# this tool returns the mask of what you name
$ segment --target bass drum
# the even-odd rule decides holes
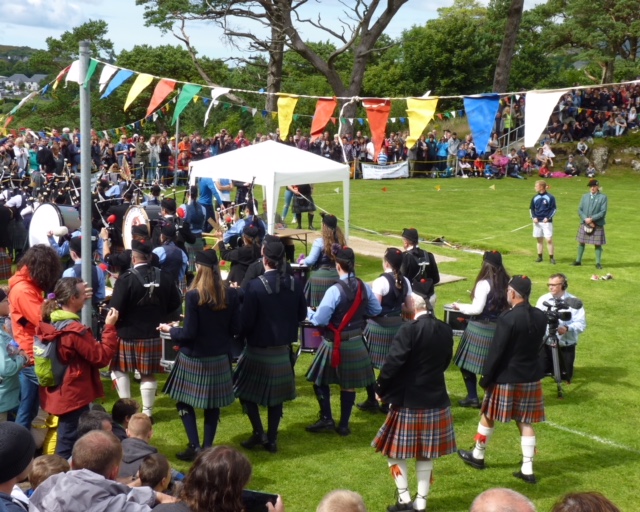
[[[135,205],[130,207],[125,214],[123,221],[122,232],[124,248],[127,249],[131,249],[132,236],[131,229],[134,226],[143,224],[146,225],[149,231],[149,238],[151,238],[153,228],[160,219],[161,215],[161,207],[158,205],[139,206]]]
[[[56,232],[63,226],[67,228],[69,235],[80,228],[80,217],[78,212],[75,207],[46,203],[39,206],[33,214],[29,227],[29,246],[40,244],[50,245],[47,234],[51,231]],[[57,243],[62,244],[62,237],[58,237]]]

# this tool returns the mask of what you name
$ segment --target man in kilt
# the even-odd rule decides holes
[[[169,320],[170,313],[174,312],[181,306],[181,295],[170,275],[159,269],[149,265],[152,249],[148,243],[135,240],[132,243],[132,267],[121,275],[116,282],[109,305],[119,311],[119,318],[116,325],[119,341],[118,351],[112,363],[112,374],[120,398],[131,398],[129,373],[138,370],[142,377],[140,388],[142,400],[142,412],[152,417],[157,384],[154,374],[163,372],[160,362],[162,354],[162,343],[157,330],[158,325]]]
[[[536,443],[535,433],[532,424],[545,421],[545,416],[541,382],[544,375],[544,369],[540,354],[546,329],[546,317],[543,312],[529,304],[529,298],[531,291],[531,280],[525,276],[514,276],[509,283],[507,296],[511,309],[499,316],[494,338],[484,365],[483,374],[480,384],[486,391],[481,410],[481,418],[475,439],[476,443],[472,451],[459,450],[458,454],[465,463],[476,469],[485,469],[485,448],[493,433],[495,420],[505,423],[515,419],[521,435],[521,443],[523,458],[520,470],[512,474],[517,478],[531,484],[537,483],[532,464]]]
[[[407,510],[425,511],[434,459],[456,452],[455,436],[450,408],[451,403],[446,388],[444,374],[451,361],[453,352],[453,335],[451,327],[429,315],[425,299],[414,295],[415,320],[402,325],[394,338],[377,381],[377,395],[391,406],[387,417],[372,443],[373,447],[387,457],[389,466],[397,487],[398,495],[397,502],[386,509],[391,512]],[[412,502],[409,489],[406,459],[416,458],[417,494]]]
[[[581,222],[576,238],[579,244],[576,261],[571,264],[574,266],[581,266],[585,248],[585,244],[595,245],[596,269],[602,269],[602,246],[606,244],[606,238],[604,228],[608,205],[608,200],[606,195],[600,193],[600,188],[599,181],[595,179],[591,179],[587,184],[590,189],[589,193],[583,195],[579,207],[578,212]]]
[[[404,228],[402,234],[402,240],[404,249],[402,265],[399,271],[408,279],[412,286],[414,294],[419,294],[428,299],[433,309],[436,302],[435,286],[440,282],[440,277],[438,267],[435,258],[433,254],[418,247],[419,241],[419,232],[414,228]]]
[[[270,453],[277,453],[277,431],[283,412],[283,402],[295,399],[295,377],[292,361],[290,344],[297,340],[298,324],[306,317],[306,302],[302,288],[292,276],[280,273],[278,269],[285,255],[284,244],[273,240],[264,244],[262,257],[265,273],[249,282],[244,292],[242,315],[242,333],[246,338],[246,345],[238,363],[234,376],[234,393],[240,400],[253,428],[253,435],[241,445],[249,450],[261,444]],[[268,407],[268,430],[265,436],[258,405]]]
[[[369,286],[356,278],[354,273],[355,255],[351,248],[335,244],[333,249],[339,281],[328,289],[317,310],[309,312],[308,319],[315,326],[326,326],[323,336],[323,340],[307,373],[307,380],[313,383],[314,391],[320,406],[319,421],[305,428],[308,432],[317,433],[335,431],[342,436],[350,435],[349,422],[356,395],[355,388],[362,388],[374,383],[375,379],[369,355],[364,343],[362,332],[365,316],[374,317],[380,314],[382,307]],[[341,388],[341,416],[337,429],[332,416],[329,385],[338,384]]]

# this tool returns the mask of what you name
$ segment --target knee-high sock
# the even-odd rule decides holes
[[[111,377],[120,398],[131,398],[130,385],[130,379],[129,374],[118,371],[111,371]]]
[[[295,246],[293,245],[285,245],[285,252],[286,260],[290,262],[291,263],[293,263],[295,259]]]
[[[310,228],[313,224],[314,214],[310,213],[308,213],[308,218],[309,226]]]
[[[355,391],[347,391],[341,390],[341,415],[339,425],[341,427],[346,428],[348,427],[351,414],[355,400],[356,395]]]
[[[283,415],[283,404],[279,404],[274,406],[270,406],[268,409],[268,431],[267,433],[269,442],[272,443],[276,442],[277,438],[278,429],[280,421]]]
[[[461,369],[461,371],[467,391],[467,397],[471,399],[478,399],[477,388],[477,378],[475,374],[465,369]]]
[[[595,254],[596,262],[597,264],[601,264],[603,250],[602,246],[597,246],[595,249]]]
[[[302,224],[301,226],[302,218],[302,214],[300,213],[296,213],[295,215],[298,229],[302,229]]]
[[[431,476],[433,468],[433,460],[416,460],[417,495],[414,501],[414,508],[418,510],[426,510],[427,497],[429,492]]]
[[[253,402],[246,401],[242,401],[243,406],[251,423],[254,433],[263,435],[264,431],[262,423],[259,412],[259,408],[257,404]]]
[[[332,416],[330,398],[330,389],[328,385],[318,386],[314,384],[313,388],[320,407],[321,416],[326,419],[333,419]]]
[[[215,408],[211,409],[204,409],[204,437],[203,444],[204,448],[208,448],[212,446],[214,441],[220,416],[220,408]]]
[[[375,393],[375,385],[371,384],[367,386],[366,387],[367,397],[367,401],[376,402]]]
[[[536,440],[536,436],[521,436],[521,447],[523,456],[523,460],[521,468],[521,472],[526,475],[533,474],[533,466],[532,464],[535,452]]]
[[[156,380],[147,380],[144,377],[141,383],[140,388],[142,400],[142,412],[148,416],[152,416],[153,412],[153,408],[155,401],[155,397],[158,384]]]
[[[577,257],[576,261],[579,262],[581,262],[585,249],[585,245],[583,244],[579,244],[578,247]]]
[[[486,427],[479,423],[476,436],[475,437],[476,444],[473,451],[473,457],[477,459],[484,459],[486,447],[493,433],[494,429],[492,428]]]
[[[411,498],[408,486],[407,464],[406,460],[388,458],[388,464],[396,485],[398,493],[398,501],[401,503],[407,503],[411,502]]]
[[[190,444],[195,448],[199,448],[200,444],[195,412],[192,406],[179,401],[176,405],[178,412],[184,427]]]

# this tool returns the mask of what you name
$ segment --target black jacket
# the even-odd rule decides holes
[[[425,269],[426,278],[432,280],[434,286],[440,282],[440,277],[438,267],[435,258],[433,254],[417,247],[411,249],[403,252],[403,260],[400,271],[402,275],[411,281],[420,273],[421,267],[419,264],[419,260],[423,260],[426,262]]]

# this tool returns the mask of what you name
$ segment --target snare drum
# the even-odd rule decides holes
[[[160,336],[162,345],[162,353],[161,357],[160,364],[166,371],[170,372],[174,366],[176,358],[178,353],[169,333],[160,332]]]
[[[58,205],[50,203],[40,204],[33,214],[29,227],[29,246],[40,244],[50,245],[47,234],[51,231],[55,231],[62,227],[67,227],[69,234],[80,228],[80,217],[76,208],[71,206]],[[58,244],[62,244],[62,240],[58,238]]]
[[[305,265],[295,264],[291,264],[294,279],[299,282],[298,283],[304,291],[311,268]]]
[[[161,214],[161,207],[157,205],[153,205],[141,206],[133,205],[126,211],[123,221],[122,232],[124,248],[127,249],[131,249],[132,236],[131,229],[134,226],[143,224],[147,226],[151,238],[153,226],[160,220]]]
[[[322,333],[319,327],[315,326],[308,322],[302,322],[300,325],[300,331],[299,335],[300,347],[299,352],[315,353],[322,343],[323,339]]]
[[[453,334],[457,336],[461,336],[467,326],[468,321],[473,318],[473,315],[468,315],[454,309],[451,304],[444,305],[444,322],[448,324],[453,330]]]

